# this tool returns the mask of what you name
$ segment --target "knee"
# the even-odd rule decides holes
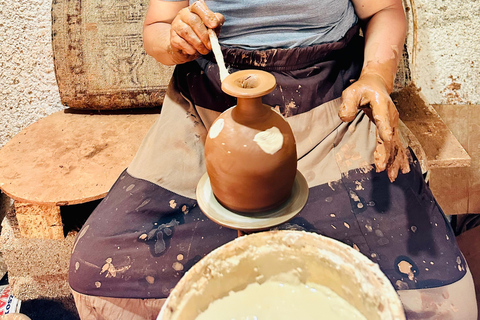
[[[477,320],[477,305],[474,284],[470,271],[468,269],[466,274],[463,278],[456,282],[445,286],[433,288],[412,290],[400,290],[398,293],[403,304],[406,315],[409,320],[416,319],[448,319],[471,320]]]

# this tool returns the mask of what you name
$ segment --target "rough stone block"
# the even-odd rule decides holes
[[[60,211],[60,207],[55,205],[35,205],[16,201],[14,205],[21,237],[45,239],[60,239],[58,240],[64,239],[62,221]]]
[[[65,238],[59,239],[42,239],[26,238],[22,237],[14,212],[10,211],[6,216],[2,223],[2,232],[0,236],[0,250],[8,268],[9,280],[14,295],[21,300],[26,300],[35,299],[41,297],[56,298],[70,295],[70,291],[68,283],[68,270],[70,255],[76,235],[75,231],[70,232]]]

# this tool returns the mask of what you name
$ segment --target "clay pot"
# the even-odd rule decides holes
[[[157,320],[193,320],[208,307],[211,302],[229,295],[230,291],[240,291],[252,283],[263,283],[271,279],[278,279],[286,283],[312,283],[328,287],[348,302],[368,319],[397,320],[405,320],[402,304],[393,286],[377,265],[362,254],[351,247],[338,241],[317,234],[298,231],[269,231],[240,237],[214,250],[196,264],[183,276],[169,296],[162,308]]]
[[[222,83],[222,90],[226,93],[237,98],[237,105],[223,112],[212,125],[207,136],[205,147],[206,168],[210,181],[212,190],[219,203],[230,210],[244,212],[257,212],[269,210],[278,207],[290,197],[296,173],[297,160],[295,140],[291,129],[284,117],[269,106],[262,103],[262,97],[272,91],[276,85],[275,78],[269,73],[258,70],[242,70],[229,75]]]

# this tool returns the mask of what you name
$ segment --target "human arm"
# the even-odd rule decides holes
[[[179,1],[175,2],[158,0],[151,0],[147,12],[144,23],[143,32],[143,39],[145,51],[158,61],[166,65],[172,65],[181,64],[195,59],[202,54],[206,54],[211,51],[211,46],[207,28],[214,29],[218,32],[225,19],[221,14],[210,11],[203,1],[197,1],[189,7],[187,1]]]
[[[398,129],[398,112],[390,97],[392,91],[398,63],[403,47],[406,31],[406,23],[404,11],[401,0],[384,0],[380,1],[362,0],[352,0],[357,14],[366,25],[365,36],[365,58],[363,68],[359,79],[345,90],[342,95],[343,101],[339,111],[340,118],[344,121],[353,121],[359,108],[367,108],[365,112],[370,113],[377,127],[377,145],[374,155],[377,172],[386,170],[391,181],[395,180],[400,169],[403,173],[409,172],[409,163],[407,153],[400,140]]]

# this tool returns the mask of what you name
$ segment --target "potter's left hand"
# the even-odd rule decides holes
[[[388,177],[392,183],[396,178],[400,169],[404,173],[410,172],[409,160],[406,149],[402,145],[399,135],[398,128],[399,114],[389,94],[386,83],[380,75],[373,73],[362,73],[359,79],[345,90],[342,95],[343,101],[339,111],[339,116],[343,121],[348,122],[353,121],[359,108],[363,109],[376,125],[376,135],[377,145],[374,154],[374,159],[377,173],[387,169]]]

